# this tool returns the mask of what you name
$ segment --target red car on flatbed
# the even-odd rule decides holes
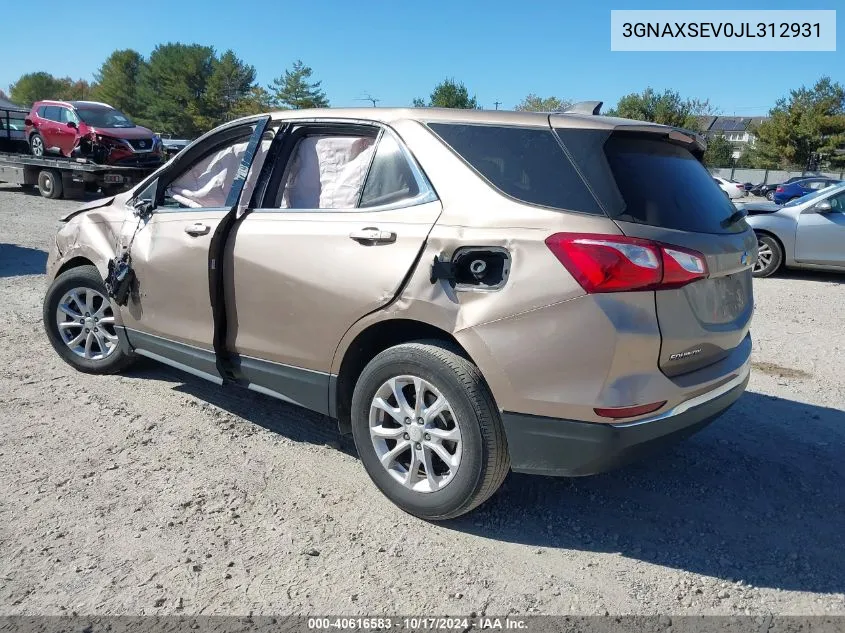
[[[164,154],[161,139],[149,129],[136,125],[125,115],[107,104],[89,101],[63,101],[45,100],[34,103],[26,120],[26,137],[32,156],[41,157],[48,153],[56,153],[69,158],[85,158],[99,164],[134,166],[157,166],[163,162]]]

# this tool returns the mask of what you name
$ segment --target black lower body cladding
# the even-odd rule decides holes
[[[742,382],[718,396],[675,415],[639,424],[621,425],[590,423],[505,412],[502,416],[507,438],[512,468],[515,472],[557,476],[585,476],[608,471],[645,457],[702,429],[721,415],[742,395],[748,382],[747,374]]]

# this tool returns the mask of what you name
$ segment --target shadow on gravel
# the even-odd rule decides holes
[[[775,278],[803,281],[812,281],[824,283],[833,283],[840,284],[845,283],[845,273],[841,273],[822,271],[790,269],[782,269],[777,273]],[[754,283],[765,283],[766,279],[756,279]]]
[[[28,275],[37,275],[44,274],[48,255],[45,251],[0,242],[0,277],[6,277]]]
[[[140,359],[137,365],[124,375],[147,379],[166,379],[182,383],[173,387],[174,391],[195,397],[206,403],[294,441],[331,446],[357,458],[352,437],[339,434],[337,422],[323,415],[235,385],[223,388],[213,383],[197,378],[147,359]]]
[[[843,455],[845,412],[748,392],[731,410],[705,430],[666,453],[617,471],[583,479],[560,479],[511,474],[498,494],[474,513],[450,523],[447,527],[493,539],[542,547],[618,553],[630,558],[732,581],[741,580],[751,585],[789,590],[836,593],[845,591],[845,574],[841,554],[845,549],[845,461]]]
[[[841,554],[845,549],[845,412],[748,392],[723,416],[699,434],[646,461],[610,473],[579,479],[560,479],[511,474],[497,495],[471,514],[438,526],[496,540],[549,548],[618,553],[637,560],[762,587],[828,593],[845,592],[845,572]],[[334,420],[238,387],[223,388],[151,362],[140,363],[131,376],[180,382],[174,389],[295,441],[335,446],[352,456],[356,454],[351,437],[339,435]]]

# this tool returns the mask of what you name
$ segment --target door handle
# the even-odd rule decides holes
[[[192,236],[199,236],[207,234],[210,230],[209,226],[199,222],[186,226],[184,230],[188,234]]]
[[[385,231],[381,230],[376,227],[366,227],[366,228],[351,232],[349,236],[352,239],[360,242],[375,243],[393,243],[396,239],[396,233],[389,231]]]

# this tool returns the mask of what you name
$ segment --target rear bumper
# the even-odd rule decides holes
[[[627,424],[591,423],[506,412],[502,416],[508,443],[512,469],[516,472],[558,476],[583,476],[608,471],[646,456],[695,433],[717,418],[741,396],[749,380],[749,366],[745,365],[742,372],[718,388],[686,402],[661,415]]]

